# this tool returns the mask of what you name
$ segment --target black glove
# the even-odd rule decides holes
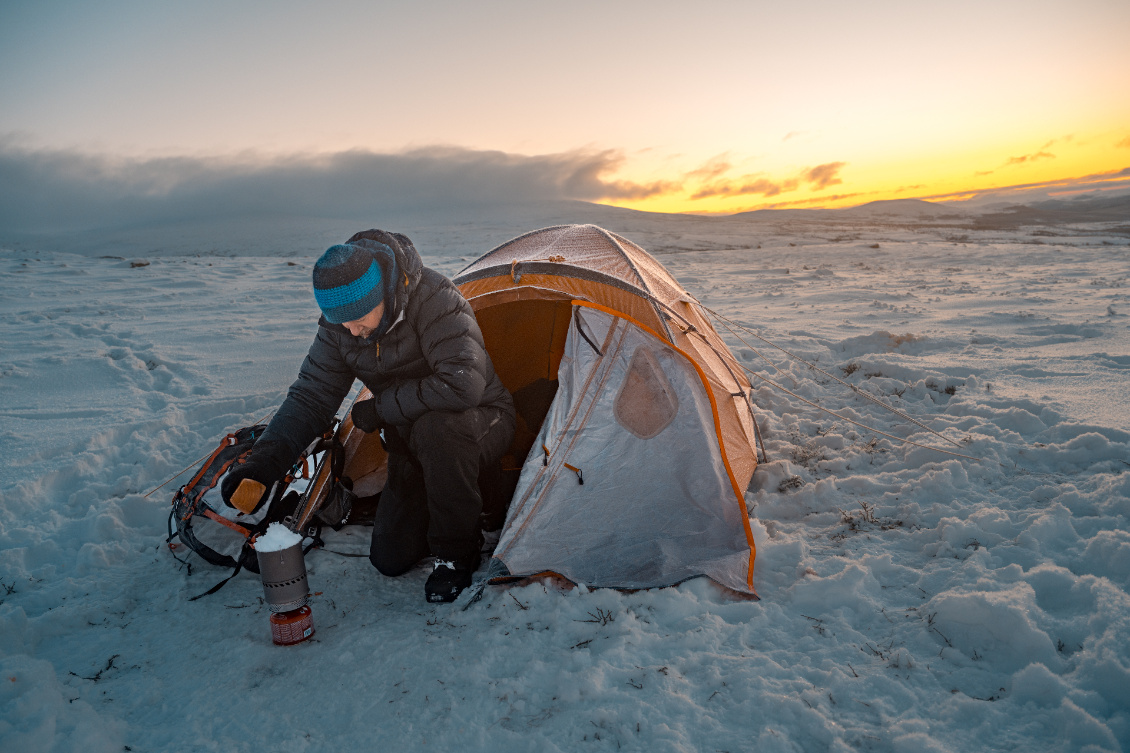
[[[355,426],[366,433],[380,433],[381,446],[390,454],[409,454],[408,446],[395,426],[388,425],[382,421],[375,409],[375,399],[369,398],[355,404],[351,412],[351,417]]]
[[[250,455],[243,463],[233,466],[227,474],[221,484],[221,497],[228,506],[239,509],[246,513],[254,512],[265,500],[265,494],[254,504],[254,508],[248,509],[233,503],[233,497],[242,482],[247,479],[257,482],[269,490],[272,485],[283,478],[290,465],[285,458],[290,455],[290,451],[285,442],[279,441],[259,442],[254,446]]]
[[[354,425],[362,431],[366,433],[374,433],[379,431],[384,427],[384,423],[381,419],[376,410],[376,403],[374,398],[369,398],[358,402],[354,405],[351,411],[351,417]]]

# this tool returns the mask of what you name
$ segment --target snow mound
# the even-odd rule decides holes
[[[956,649],[973,661],[986,661],[1000,671],[1012,673],[1034,662],[1059,666],[1059,658],[1051,638],[1035,624],[1033,617],[1037,610],[1033,590],[1025,584],[1001,591],[962,593],[950,590],[936,596],[924,606],[935,614],[931,626],[940,644]]]

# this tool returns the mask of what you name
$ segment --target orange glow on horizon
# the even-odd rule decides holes
[[[1114,180],[1118,186],[1130,183],[1130,138],[1125,127],[1103,129],[1097,133],[1031,139],[1012,148],[999,144],[980,144],[958,153],[913,154],[908,158],[865,155],[782,172],[742,173],[718,159],[671,179],[655,173],[635,181],[630,174],[616,177],[643,185],[661,182],[668,188],[656,194],[634,199],[604,198],[598,203],[651,212],[721,215],[766,209],[793,208],[844,208],[874,201],[910,198],[939,201],[963,201],[982,194],[1057,188],[1056,196],[1106,188]]]

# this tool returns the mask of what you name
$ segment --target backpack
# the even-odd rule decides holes
[[[267,501],[251,514],[245,514],[225,504],[221,496],[221,484],[230,469],[246,460],[258,439],[266,429],[266,424],[257,424],[228,434],[189,480],[174,493],[169,520],[169,535],[166,542],[176,558],[176,539],[210,564],[233,569],[232,574],[208,591],[190,600],[216,592],[243,568],[259,573],[259,565],[252,541],[272,523],[279,522],[294,528],[296,511],[305,508],[311,480],[327,465],[338,493],[330,496],[329,503],[306,518],[301,533],[307,543],[305,552],[321,544],[321,525],[326,524],[338,530],[348,521],[352,497],[339,478],[343,454],[332,427],[301,453],[285,477],[266,491]]]

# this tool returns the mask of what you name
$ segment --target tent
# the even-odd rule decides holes
[[[698,303],[655,258],[626,238],[592,225],[564,225],[533,231],[501,245],[467,266],[453,279],[474,309],[498,375],[514,397],[519,418],[514,442],[502,465],[515,489],[489,572],[494,582],[549,573],[593,587],[642,588],[670,585],[703,575],[730,589],[756,597],[753,582],[755,547],[743,494],[757,465],[756,430],[748,377],[706,318]],[[377,443],[352,429],[345,423],[346,473],[371,491],[383,485],[383,455]]]

